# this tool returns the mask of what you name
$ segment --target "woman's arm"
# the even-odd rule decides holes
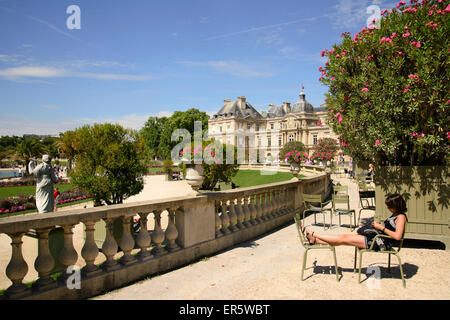
[[[374,222],[373,225],[375,229],[383,231],[386,235],[390,236],[394,239],[397,240],[401,240],[405,228],[406,216],[402,214],[399,214],[396,220],[396,228],[395,232],[385,228],[385,226],[377,222]]]

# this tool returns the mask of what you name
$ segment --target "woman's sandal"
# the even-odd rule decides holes
[[[313,237],[314,241],[312,243],[311,241],[308,237],[308,233],[306,229],[307,228],[303,226],[302,228],[301,226],[301,231],[304,235],[307,240],[308,240],[308,244],[310,245],[314,245],[316,241],[315,237],[314,239]],[[312,238],[314,235],[314,230],[311,235]]]

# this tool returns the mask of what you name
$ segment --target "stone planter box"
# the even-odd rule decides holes
[[[407,231],[405,237],[411,239],[433,240],[442,242],[446,245],[446,250],[450,250],[450,206],[449,168],[442,166],[405,167],[395,166],[379,167],[375,169],[374,180],[376,187],[376,210],[375,219],[379,221],[383,221],[391,215],[385,204],[385,197],[390,193],[398,193],[402,195],[407,203],[408,213],[407,211],[408,220]]]

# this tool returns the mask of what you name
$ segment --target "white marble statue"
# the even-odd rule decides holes
[[[57,182],[58,180],[51,165],[51,158],[47,155],[43,155],[42,159],[43,163],[37,165],[37,161],[34,159],[30,161],[29,166],[29,172],[34,175],[37,179],[36,184],[36,205],[39,213],[53,212],[54,208],[53,184]]]

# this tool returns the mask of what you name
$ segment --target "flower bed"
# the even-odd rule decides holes
[[[0,181],[0,187],[5,187],[24,186],[32,186],[36,184],[36,180],[33,178],[25,178],[20,180],[14,181]],[[66,179],[61,179],[55,184],[69,184],[69,181]]]
[[[14,196],[3,199],[0,203],[0,215],[5,214],[36,209],[35,195],[20,195],[18,196]],[[57,205],[65,204],[90,198],[91,196],[77,189],[67,191],[61,193]]]

